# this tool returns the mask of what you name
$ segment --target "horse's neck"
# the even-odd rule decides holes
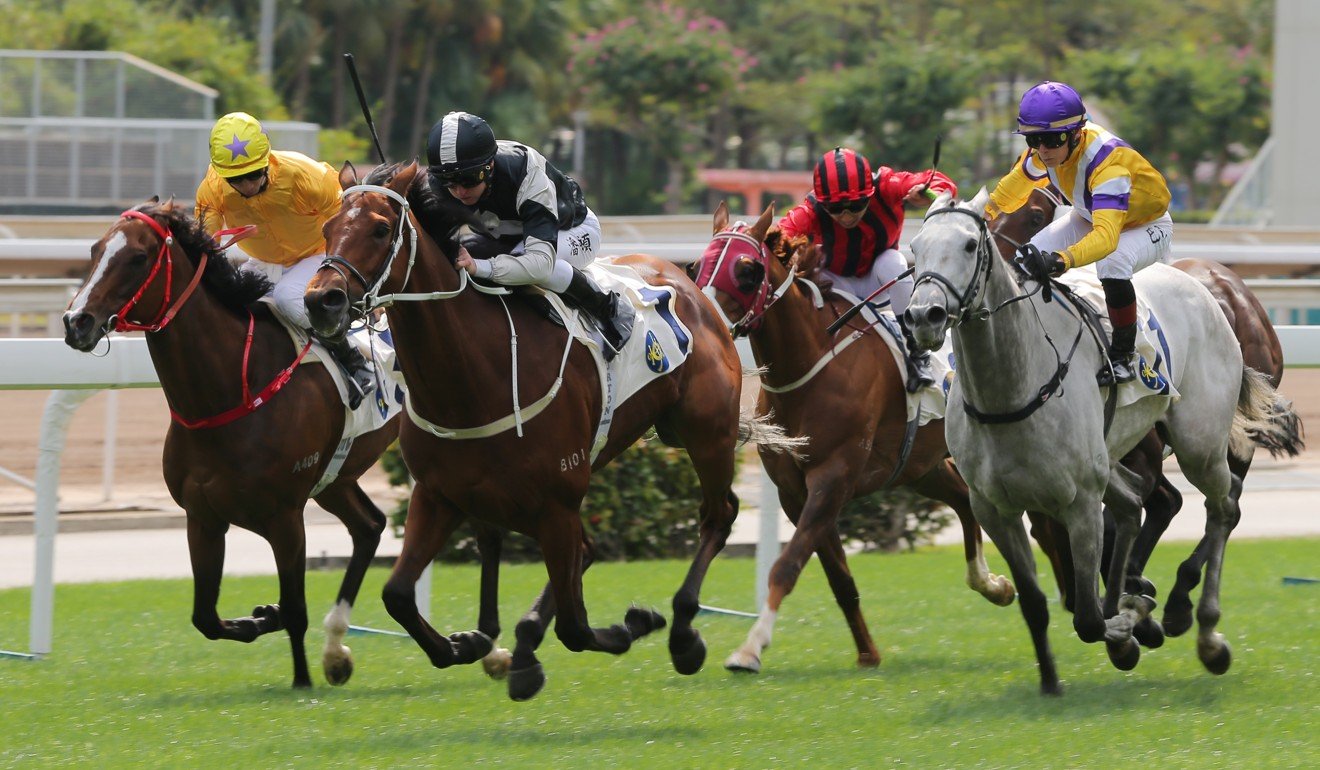
[[[797,379],[808,371],[834,342],[824,333],[828,322],[822,313],[816,309],[811,294],[800,285],[794,285],[765,312],[760,328],[748,336],[757,364],[769,368],[769,382],[774,385],[784,385]],[[778,287],[787,277],[787,271],[770,276],[771,289]]]
[[[1050,308],[1040,307],[1040,294],[1000,307],[1002,303],[1022,293],[1009,273],[1010,267],[993,256],[993,263],[982,300],[983,308],[1000,308],[985,320],[967,320],[956,327],[954,333],[954,352],[960,386],[974,406],[984,412],[1010,411],[1022,407],[1054,373],[1058,364],[1054,351],[1045,341],[1044,334],[1047,330],[1061,356],[1066,357],[1076,331],[1062,323],[1063,316]]]
[[[189,419],[198,419],[220,413],[239,404],[243,396],[242,379],[249,319],[247,312],[233,312],[213,296],[205,285],[199,285],[163,330],[146,335],[149,350],[164,392],[172,409]],[[277,323],[265,323],[258,319],[254,325],[252,348],[248,355],[248,383],[252,393],[258,392],[279,369],[291,363],[293,346],[288,333]],[[176,276],[175,285],[186,285],[191,276]]]

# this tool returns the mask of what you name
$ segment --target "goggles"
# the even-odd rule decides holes
[[[1057,132],[1044,132],[1027,134],[1023,135],[1027,145],[1033,149],[1056,149],[1064,146],[1068,141],[1070,134],[1068,131],[1059,131]]]
[[[459,188],[471,189],[486,181],[491,166],[487,164],[477,168],[446,175],[439,176],[438,181],[447,189]]]
[[[226,178],[226,180],[231,186],[235,186],[239,184],[258,181],[264,178],[268,169],[263,167],[254,171],[239,175]]]
[[[869,204],[869,196],[853,200],[847,200],[824,203],[823,206],[828,214],[836,216],[852,213],[857,213],[865,210]]]

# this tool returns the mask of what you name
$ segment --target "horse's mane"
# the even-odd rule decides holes
[[[785,236],[777,225],[770,228],[765,237],[765,244],[770,253],[782,262],[786,263],[791,256],[799,249],[810,244],[810,239],[807,235]]]
[[[455,231],[464,225],[475,226],[480,225],[477,216],[442,189],[438,190],[430,183],[430,177],[423,167],[414,177],[405,195],[421,227],[436,242],[451,261],[456,256],[457,246]],[[383,186],[393,179],[404,164],[395,163],[375,167],[364,179],[362,183]]]
[[[251,304],[270,291],[272,284],[265,276],[255,272],[242,270],[229,260],[199,220],[180,207],[167,207],[163,204],[148,202],[135,207],[137,211],[165,220],[176,241],[196,267],[202,254],[209,256],[201,282],[217,299],[227,306],[240,308]]]

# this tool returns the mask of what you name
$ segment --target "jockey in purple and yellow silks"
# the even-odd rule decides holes
[[[324,223],[340,210],[340,175],[330,165],[296,152],[272,150],[268,136],[254,117],[239,111],[222,116],[212,129],[209,142],[211,161],[196,194],[196,215],[213,236],[219,229],[256,225],[255,233],[245,238],[242,249],[251,259],[242,268],[264,274],[275,283],[271,293],[278,316],[301,329],[310,329],[303,298],[307,285],[325,257]],[[320,340],[349,376],[350,408],[354,408],[374,386],[374,376],[364,357],[346,336],[339,340]]]
[[[1077,92],[1065,84],[1047,81],[1028,90],[1021,100],[1016,133],[1024,135],[1028,148],[993,190],[987,212],[991,217],[1020,208],[1034,189],[1052,183],[1071,201],[1074,213],[1051,224],[1030,240],[1035,249],[1024,258],[1023,265],[1038,281],[1071,268],[1095,263],[1114,330],[1110,353],[1113,377],[1106,366],[1100,372],[1101,385],[1131,381],[1136,375],[1132,360],[1136,330],[1135,294],[1130,280],[1134,272],[1157,262],[1167,261],[1171,250],[1172,222],[1167,210],[1171,196],[1164,178],[1142,155],[1103,127],[1088,122],[1088,115]]]

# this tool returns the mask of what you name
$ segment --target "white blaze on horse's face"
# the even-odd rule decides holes
[[[128,244],[127,238],[121,229],[116,229],[105,241],[101,257],[97,263],[94,270],[72,301],[69,307],[70,312],[82,312],[85,308],[89,295],[95,288],[108,271],[115,259]]]

